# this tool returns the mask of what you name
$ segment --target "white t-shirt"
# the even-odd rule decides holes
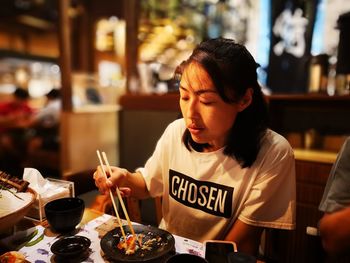
[[[52,100],[35,115],[35,119],[36,121],[42,123],[40,124],[47,127],[51,127],[54,126],[58,124],[60,120],[61,105],[61,101],[62,100],[58,99],[56,100]]]
[[[231,228],[237,217],[246,224],[270,228],[293,229],[295,225],[295,164],[293,151],[286,139],[271,130],[267,130],[262,142],[262,146],[257,159],[251,167],[242,169],[237,161],[233,158],[223,154],[223,148],[213,152],[204,152],[189,151],[182,142],[182,137],[186,127],[183,119],[178,119],[169,125],[157,143],[156,149],[143,168],[137,169],[143,174],[148,189],[152,197],[162,196],[162,207],[163,217],[160,227],[174,234],[202,242],[209,239],[223,239]]]
[[[326,184],[322,199],[319,206],[319,210],[325,212],[330,213],[341,210],[349,206],[350,202],[350,145],[350,137],[348,137],[338,154],[335,163],[334,163]]]

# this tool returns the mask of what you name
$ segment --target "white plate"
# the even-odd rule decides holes
[[[6,190],[0,190],[1,195],[0,200],[0,233],[7,230],[11,227],[15,225],[19,220],[23,218],[35,200],[37,195],[35,191],[30,188],[26,192],[16,193],[17,197],[13,195],[13,194]]]

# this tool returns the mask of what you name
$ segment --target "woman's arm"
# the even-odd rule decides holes
[[[323,246],[327,252],[334,254],[345,251],[350,249],[350,207],[341,210],[333,213],[324,214],[324,215],[320,221],[319,227],[322,240]]]
[[[238,219],[237,219],[227,236],[226,235],[225,240],[234,241],[237,245],[237,250],[252,255],[256,256],[258,254],[258,250],[263,229],[263,228],[250,225],[244,223]]]

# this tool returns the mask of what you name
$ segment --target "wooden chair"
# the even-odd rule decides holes
[[[93,177],[94,169],[87,169],[89,170],[85,170],[76,172],[72,172],[63,174],[62,179],[65,180],[69,181],[74,182],[75,194],[77,196],[86,193],[90,191],[97,190],[96,186],[95,185]]]
[[[158,226],[162,218],[161,198],[151,198],[144,200],[136,199],[138,198],[129,197],[123,199],[126,206],[130,220],[137,223],[148,225]],[[93,204],[89,207],[101,212],[113,215],[115,215],[113,207],[109,195],[100,195],[95,198]],[[118,210],[119,216],[124,219],[126,218],[121,208],[119,206]]]
[[[99,194],[99,192],[95,184],[93,177],[94,169],[88,169],[86,170],[63,174],[62,179],[69,181],[74,182],[75,196],[79,197],[83,199],[85,203],[85,207],[93,208],[99,211],[103,212],[108,209],[104,207],[105,203],[103,197],[105,196]]]
[[[144,200],[140,200],[135,198],[129,197],[126,201],[128,209],[129,216],[132,221],[141,223],[154,225],[158,226],[162,218],[162,204],[161,197],[151,198]],[[147,206],[147,208],[143,210],[144,206]],[[149,212],[153,213],[150,216]],[[148,213],[148,215],[145,214]]]

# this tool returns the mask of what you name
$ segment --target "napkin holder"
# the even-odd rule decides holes
[[[49,196],[42,196],[44,195],[38,193],[37,198],[31,208],[28,212],[25,217],[32,220],[41,222],[46,219],[45,211],[44,208],[47,203],[53,200],[61,198],[69,197],[73,197],[75,196],[74,187],[74,182],[73,182],[62,180],[51,178],[45,178],[51,183],[58,187],[56,188],[61,190]]]

